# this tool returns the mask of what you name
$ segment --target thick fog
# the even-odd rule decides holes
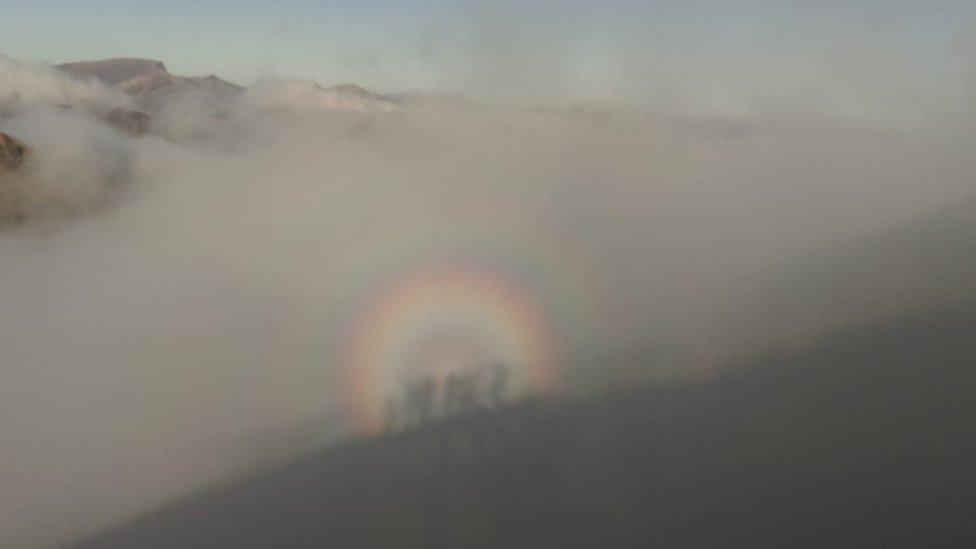
[[[563,376],[556,390],[584,391],[615,383],[671,381],[711,376],[733,360],[800,343],[836,325],[896,311],[858,305],[859,291],[844,296],[849,308],[819,307],[820,293],[794,307],[771,303],[805,280],[804,272],[837,259],[857,264],[850,247],[973,200],[975,124],[970,110],[887,123],[874,117],[817,116],[779,104],[773,116],[689,116],[684,108],[601,107],[514,109],[434,95],[341,97],[305,80],[263,81],[233,99],[177,94],[153,110],[150,131],[134,138],[103,122],[106,110],[137,107],[132,98],[91,81],[75,80],[53,68],[0,58],[0,131],[30,145],[30,157],[1,194],[15,187],[21,211],[0,229],[0,463],[0,546],[33,546],[54,543],[111,523],[208,482],[306,449],[351,431],[341,404],[344,337],[372,296],[397,277],[438,265],[461,265],[505,275],[537,302],[554,331]],[[919,277],[897,287],[899,308],[931,306],[971,293],[971,278],[957,277],[959,287],[933,287]],[[776,279],[776,294],[764,291]]]

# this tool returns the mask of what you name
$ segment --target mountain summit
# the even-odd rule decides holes
[[[75,62],[58,65],[54,67],[63,71],[76,78],[83,79],[95,79],[108,86],[114,86],[130,79],[155,74],[169,74],[163,62],[154,60],[133,58],[113,58],[104,60]]]
[[[187,77],[172,75],[163,63],[155,60],[128,58],[117,58],[97,61],[76,62],[63,64],[56,67],[75,78],[82,79],[93,79],[111,87],[115,87],[134,98],[140,107],[149,110],[159,108],[171,95],[191,93],[203,94],[220,99],[232,98],[244,92],[245,88],[212,75]]]

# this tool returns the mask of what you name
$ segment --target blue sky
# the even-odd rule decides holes
[[[836,105],[865,103],[881,90],[910,87],[880,101],[904,102],[921,93],[929,101],[956,101],[969,81],[976,47],[976,2],[947,0],[926,1],[884,0],[802,2],[795,0],[706,0],[701,2],[614,0],[599,2],[541,0],[516,2],[424,0],[282,0],[275,2],[251,0],[114,0],[0,0],[0,52],[19,60],[58,62],[119,56],[148,57],[163,60],[175,74],[214,73],[246,84],[257,78],[303,76],[328,84],[353,81],[382,90],[429,89],[497,97],[504,101],[539,102],[589,100],[686,103],[734,110],[786,100],[764,97],[773,90],[815,105],[825,99],[806,95],[827,94]]]

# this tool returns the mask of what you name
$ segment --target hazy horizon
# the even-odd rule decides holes
[[[525,106],[611,101],[655,108],[725,115],[759,115],[801,109],[804,115],[906,119],[973,106],[976,93],[976,5],[952,0],[924,3],[879,1],[806,3],[714,0],[693,6],[671,1],[650,3],[619,0],[605,3],[539,1],[520,4],[471,0],[452,4],[437,0],[312,2],[300,0],[270,3],[251,0],[228,10],[220,0],[165,5],[134,0],[118,5],[102,1],[33,3],[9,0],[1,4],[0,51],[23,61],[56,63],[115,57],[142,57],[165,61],[174,74],[216,74],[245,85],[267,78],[309,77],[326,85],[354,82],[385,93],[415,90],[461,93],[478,100]]]

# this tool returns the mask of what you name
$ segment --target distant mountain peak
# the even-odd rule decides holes
[[[115,58],[102,60],[67,63],[55,67],[76,78],[97,80],[107,86],[114,87],[135,98],[139,107],[150,109],[157,107],[171,94],[189,91],[212,93],[222,97],[233,97],[243,92],[245,88],[219,78],[213,74],[187,77],[172,75],[162,62],[149,59],[125,58]]]
[[[112,58],[103,60],[75,62],[58,65],[55,67],[77,78],[93,78],[109,86],[114,86],[130,79],[154,74],[169,75],[168,71],[164,63],[157,60],[134,58]]]
[[[353,84],[346,84],[325,88],[311,80],[292,79],[264,82],[248,90],[249,99],[255,105],[265,108],[282,108],[317,111],[389,112],[396,109],[397,105],[359,85]]]
[[[340,94],[357,96],[367,98],[373,98],[378,97],[377,95],[365,88],[357,84],[351,83],[344,83],[328,89],[328,91],[333,91]]]

